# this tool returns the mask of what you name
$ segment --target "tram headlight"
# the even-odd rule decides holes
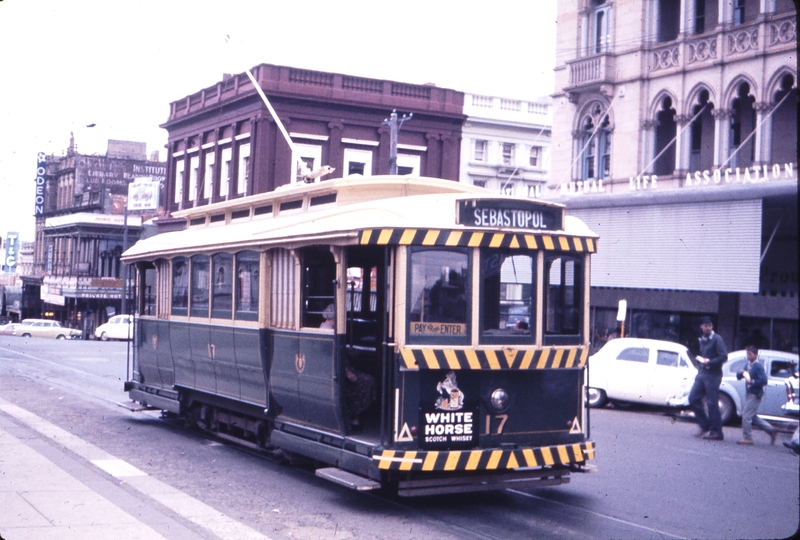
[[[501,412],[505,410],[509,405],[510,397],[508,393],[505,389],[501,388],[497,388],[491,393],[490,397],[490,401],[491,405],[497,412]]]

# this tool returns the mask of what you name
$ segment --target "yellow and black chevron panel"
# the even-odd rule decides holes
[[[525,467],[540,467],[580,463],[594,458],[595,447],[593,441],[575,444],[508,450],[495,449],[491,450],[437,451],[404,451],[384,450],[372,456],[381,470],[437,472],[448,471],[478,471],[515,469]]]
[[[594,253],[596,249],[596,239],[562,235],[455,230],[417,229],[391,229],[369,229],[360,231],[359,243],[363,245],[412,245],[462,247],[482,247],[524,249],[537,249]]]
[[[588,357],[588,347],[579,348],[545,348],[536,350],[530,349],[519,350],[515,349],[483,350],[438,348],[404,349],[400,351],[402,362],[401,367],[408,370],[431,369],[476,370],[515,370],[584,368]]]

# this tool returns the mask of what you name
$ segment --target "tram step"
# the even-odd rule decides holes
[[[381,487],[379,482],[333,467],[316,469],[316,475],[320,477],[352,489],[363,491],[377,489]]]
[[[127,402],[118,402],[117,405],[126,409],[133,412],[138,412],[148,410],[157,410],[156,407],[141,405],[140,403],[133,401]]]

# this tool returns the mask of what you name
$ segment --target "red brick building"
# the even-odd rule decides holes
[[[167,212],[269,191],[296,178],[296,164],[299,159],[312,171],[325,164],[336,169],[324,179],[340,178],[349,174],[377,175],[389,173],[390,129],[384,123],[394,109],[401,117],[412,112],[414,117],[402,125],[398,140],[398,173],[423,175],[458,181],[464,93],[428,85],[417,85],[262,64],[251,70],[293,141],[295,156],[246,72],[224,77],[222,81],[170,104],[170,118],[161,126],[168,131],[168,166],[165,207]]]

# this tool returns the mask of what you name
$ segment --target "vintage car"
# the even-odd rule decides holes
[[[13,335],[24,337],[40,337],[60,339],[79,339],[83,331],[64,327],[57,321],[42,319],[25,319],[13,329]]]
[[[112,340],[130,340],[133,335],[133,317],[130,315],[117,315],[110,318],[109,321],[97,327],[95,331],[95,337],[103,341]]]
[[[667,398],[676,393],[695,378],[697,371],[690,358],[686,347],[677,343],[657,340],[636,338],[618,338],[608,342],[588,360],[587,404],[591,407],[600,407],[611,401],[637,403],[664,407],[667,403]]]

